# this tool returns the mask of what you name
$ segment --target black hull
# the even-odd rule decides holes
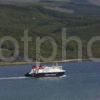
[[[38,78],[43,77],[59,77],[64,75],[66,73],[64,72],[58,72],[54,73],[39,73],[35,74],[37,73],[31,74],[28,73],[24,75],[27,77],[34,77]]]

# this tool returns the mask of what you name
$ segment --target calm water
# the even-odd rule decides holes
[[[64,78],[53,78],[35,79],[27,78],[23,79],[24,74],[31,69],[31,65],[14,65],[10,67],[6,66],[1,67],[0,70],[0,100],[100,100],[100,63],[88,62],[85,62],[81,63],[71,63],[63,64],[64,69],[68,70],[67,71],[67,76]],[[8,79],[6,78],[11,77]],[[16,78],[11,78],[14,77]],[[19,78],[21,79],[18,79]]]

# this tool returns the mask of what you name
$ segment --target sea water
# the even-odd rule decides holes
[[[40,79],[32,78],[28,78],[24,77],[24,74],[31,70],[32,65],[17,65],[1,66],[0,69],[0,100],[100,100],[100,63],[98,62],[94,62],[84,61],[86,62],[81,62],[65,63],[61,64],[66,71],[66,77],[54,78],[38,78]]]

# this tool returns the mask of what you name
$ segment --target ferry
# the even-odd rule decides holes
[[[66,72],[62,67],[63,66],[53,65],[51,67],[45,66],[40,66],[42,65],[38,66],[33,66],[30,72],[26,73],[25,76],[28,77],[33,77],[37,78],[46,77],[59,77],[65,75],[65,71]]]

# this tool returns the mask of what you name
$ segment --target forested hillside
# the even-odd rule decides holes
[[[83,43],[83,54],[85,58],[87,58],[86,49],[87,42],[91,37],[96,36],[100,34],[100,17],[98,16],[89,16],[81,15],[77,16],[72,14],[58,12],[51,10],[45,8],[40,5],[37,5],[33,4],[35,5],[24,7],[23,5],[22,7],[10,5],[0,5],[0,38],[2,38],[4,36],[11,36],[15,38],[19,41],[20,47],[20,54],[18,58],[23,58],[23,43],[21,40],[21,36],[22,38],[24,34],[24,30],[28,29],[29,36],[33,37],[32,38],[32,42],[29,42],[29,56],[33,58],[33,60],[35,60],[36,48],[35,42],[37,37],[41,36],[39,37],[49,36],[55,39],[58,45],[58,51],[56,59],[61,59],[61,52],[62,48],[61,41],[61,32],[62,28],[67,28],[67,37],[72,36],[76,36],[80,37]],[[73,42],[69,44],[67,48],[67,58],[76,58],[77,49],[77,45]],[[5,42],[2,48],[4,50],[4,54],[7,56],[11,56],[13,53],[13,45],[9,42]],[[43,44],[41,48],[42,48],[41,51],[44,56],[47,57],[50,55],[52,50],[50,45],[48,44],[51,44],[47,42]],[[99,57],[100,57],[99,48],[98,49],[98,44],[95,44],[95,48],[93,48],[95,52],[94,54]]]

